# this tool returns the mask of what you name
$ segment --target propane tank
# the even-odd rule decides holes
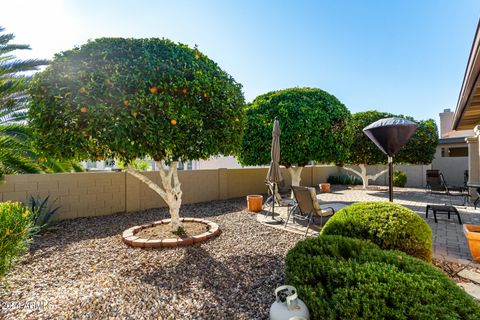
[[[276,301],[272,305],[270,309],[270,320],[310,320],[308,309],[303,301],[298,298],[297,291],[295,287],[287,285],[284,285],[276,288],[275,293]]]

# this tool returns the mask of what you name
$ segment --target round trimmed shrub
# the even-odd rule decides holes
[[[312,319],[473,319],[480,319],[480,306],[449,278],[429,264],[398,251],[382,250],[371,242],[339,236],[321,236],[300,242],[288,252],[286,259],[286,281],[297,288],[300,298],[307,304]]]
[[[340,210],[331,218],[327,222],[321,232],[322,235],[338,235],[369,240],[381,247],[383,249],[397,249],[411,255],[429,262],[432,256],[432,243],[431,239],[432,235],[431,229],[425,221],[413,211],[403,206],[388,202],[365,202],[363,203],[356,203]]]

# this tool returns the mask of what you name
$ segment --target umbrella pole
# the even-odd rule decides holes
[[[273,186],[273,195],[272,210],[272,219],[274,219],[274,212],[275,206],[276,188],[276,184],[274,181]]]
[[[393,202],[393,157],[388,156],[389,175],[389,201],[392,202]]]

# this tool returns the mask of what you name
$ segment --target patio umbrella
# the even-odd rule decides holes
[[[363,129],[363,131],[376,145],[380,150],[388,156],[389,172],[389,200],[393,202],[393,157],[409,140],[415,132],[417,128],[417,124],[411,121],[401,118],[384,118],[372,123]]]
[[[272,134],[271,153],[271,161],[269,169],[267,175],[266,179],[273,184],[273,191],[272,200],[273,198],[272,207],[272,215],[270,219],[265,219],[265,222],[273,223],[280,222],[274,219],[275,199],[277,184],[284,179],[281,174],[279,163],[280,159],[280,135],[281,133],[278,119],[275,118],[273,126]]]

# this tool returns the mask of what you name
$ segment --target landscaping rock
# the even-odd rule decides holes
[[[165,208],[124,214],[62,221],[56,224],[57,230],[51,234],[37,238],[30,251],[7,276],[8,290],[0,287],[0,318],[13,319],[226,319],[268,319],[269,308],[274,298],[273,293],[275,288],[284,283],[284,259],[287,251],[304,236],[267,227],[255,221],[255,215],[247,212],[244,198],[236,200],[213,202],[182,206],[181,217],[203,218],[217,223],[222,231],[220,236],[189,247],[159,248],[132,248],[122,242],[122,232],[131,227],[156,221],[169,211]],[[37,304],[26,305],[29,301]]]
[[[461,277],[472,281],[478,284],[480,284],[480,273],[475,270],[469,269],[465,269],[461,271],[457,274]]]
[[[476,284],[472,283],[458,283],[458,285],[464,289],[468,294],[477,300],[480,301],[480,286]]]

